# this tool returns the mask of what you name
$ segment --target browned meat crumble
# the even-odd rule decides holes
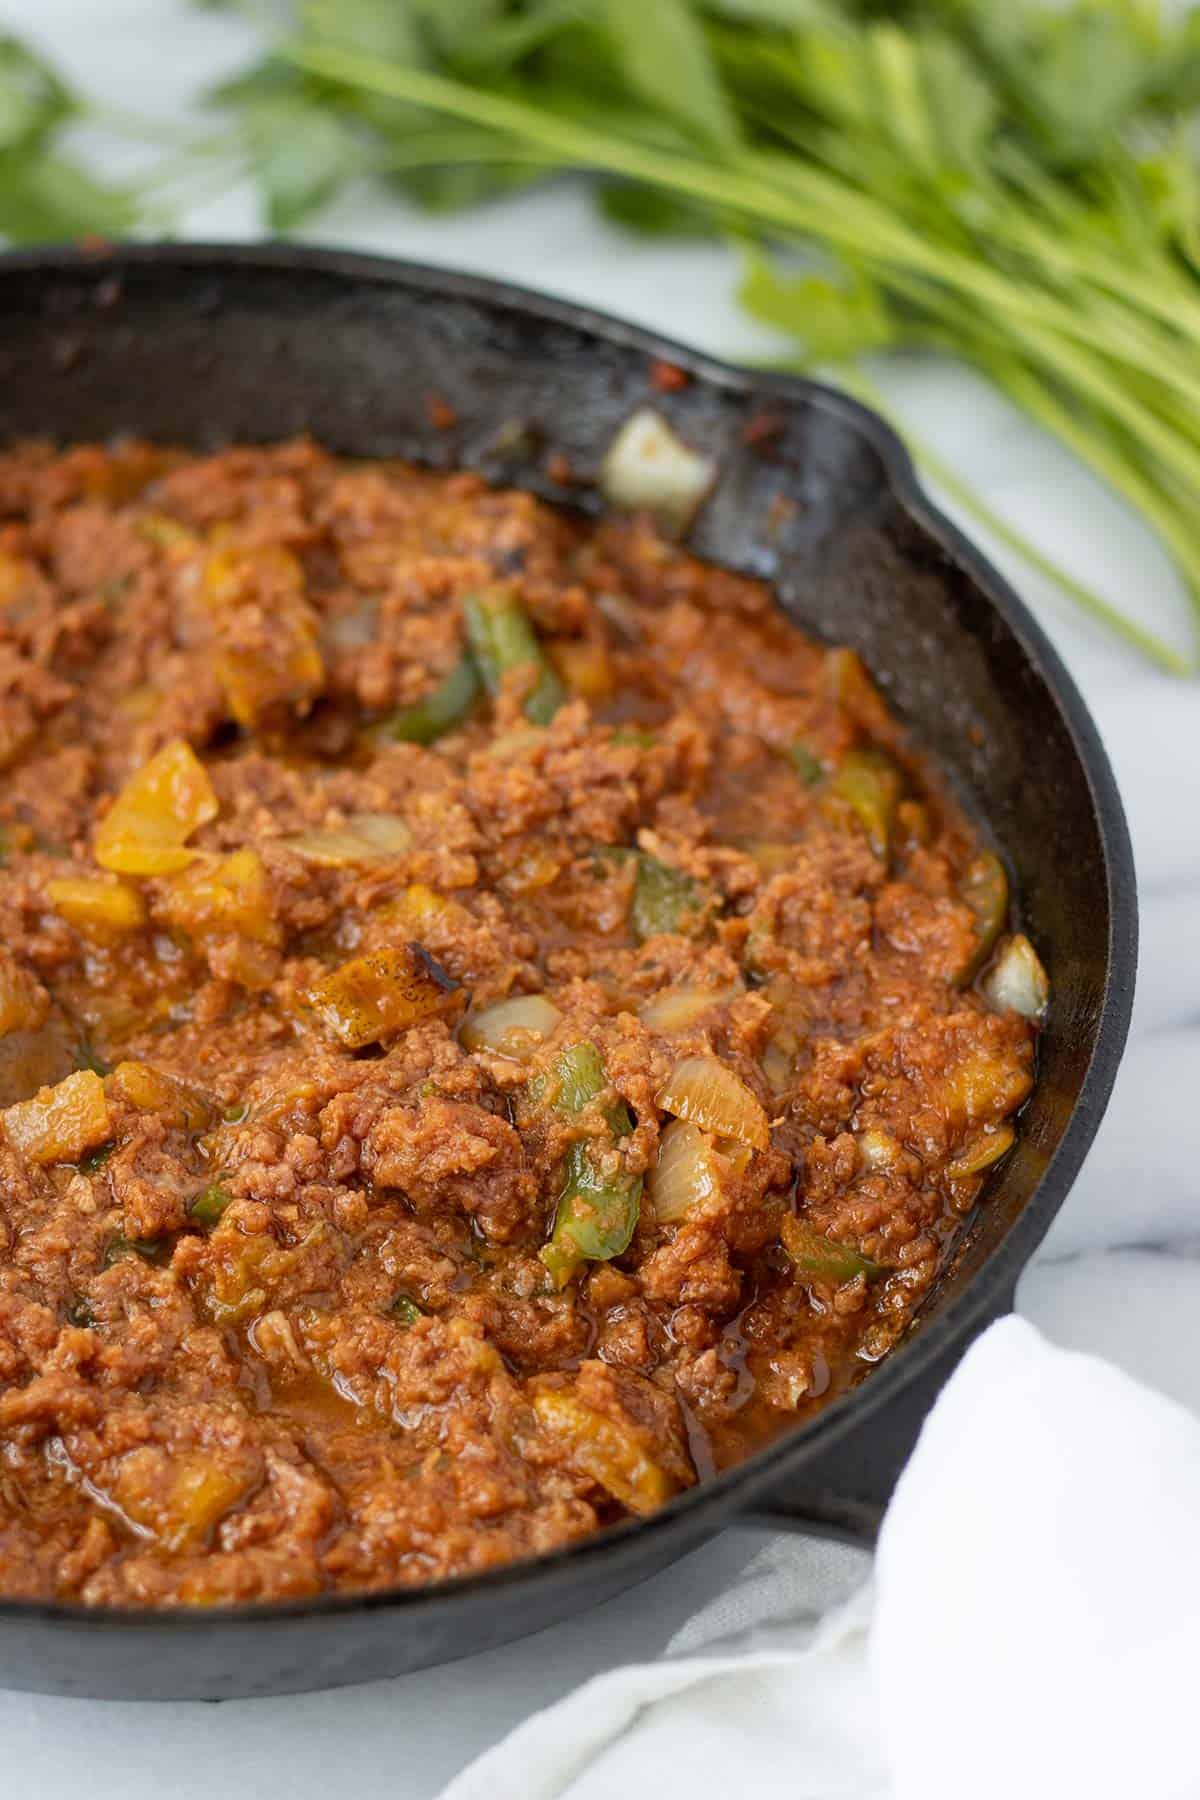
[[[887,1350],[913,1316],[1031,1087],[1035,1025],[986,987],[996,951],[1012,950],[1003,871],[913,752],[856,657],[806,641],[760,584],[702,564],[634,518],[587,525],[473,477],[346,462],[303,442],[201,457],[140,447],[13,450],[0,468],[0,1593],[132,1606],[208,1605],[431,1581],[536,1554],[653,1507],[807,1417]]]

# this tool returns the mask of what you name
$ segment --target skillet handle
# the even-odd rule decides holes
[[[749,1527],[779,1529],[836,1539],[869,1548],[874,1546],[889,1499],[939,1392],[975,1337],[996,1319],[1013,1310],[1016,1280],[995,1296],[986,1313],[967,1334],[956,1339],[885,1408],[847,1431],[816,1460],[806,1462],[794,1481],[751,1506],[736,1522]]]

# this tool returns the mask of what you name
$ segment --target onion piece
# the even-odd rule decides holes
[[[486,1050],[520,1062],[529,1061],[545,1039],[551,1036],[562,1017],[560,1011],[541,994],[517,996],[470,1014],[464,1022],[460,1038],[469,1051]]]
[[[1004,1122],[993,1131],[983,1133],[969,1144],[947,1165],[946,1172],[948,1177],[955,1180],[964,1179],[981,1173],[998,1161],[1011,1149],[1015,1141],[1015,1130],[1010,1123]]]
[[[647,1191],[658,1221],[663,1224],[677,1224],[697,1205],[720,1191],[729,1178],[744,1174],[752,1153],[745,1145],[731,1139],[716,1139],[684,1119],[673,1119],[665,1128],[660,1139],[658,1162],[647,1178]]]
[[[763,1150],[769,1147],[769,1125],[763,1106],[734,1071],[714,1056],[700,1055],[679,1060],[655,1098],[660,1109],[708,1130]]]
[[[405,821],[393,815],[380,813],[353,814],[343,828],[317,829],[282,839],[283,844],[304,860],[317,866],[336,868],[382,860],[405,853],[412,845],[412,834]]]
[[[393,814],[380,812],[363,812],[350,815],[349,824],[352,831],[382,855],[396,855],[405,853],[412,845],[412,832],[404,820]]]
[[[574,1395],[563,1389],[543,1389],[533,1397],[533,1410],[542,1429],[554,1439],[567,1445],[576,1467],[610,1493],[629,1510],[643,1516],[666,1502],[678,1488],[678,1481],[653,1458],[631,1424],[625,1424],[580,1402]]]
[[[687,1030],[718,1008],[726,1005],[741,996],[744,991],[740,983],[735,982],[718,987],[700,987],[682,986],[662,990],[638,1008],[638,1016],[649,1029],[661,1035],[669,1035]]]
[[[889,1168],[897,1161],[901,1153],[901,1146],[891,1134],[876,1127],[867,1127],[856,1134],[855,1140],[862,1166],[869,1171]]]
[[[719,1178],[713,1163],[711,1137],[686,1120],[676,1118],[665,1128],[660,1141],[658,1162],[648,1177],[648,1192],[658,1221],[663,1224],[677,1223],[696,1205],[709,1197],[717,1190]]]
[[[982,985],[989,1001],[997,1011],[1012,1010],[1031,1020],[1041,1020],[1048,1005],[1050,990],[1047,974],[1029,939],[1023,934],[1017,934],[1008,941]]]
[[[607,500],[616,508],[649,511],[677,531],[685,530],[717,478],[717,465],[685,444],[657,411],[642,407],[626,420],[609,447],[601,468],[600,485]]]
[[[786,1091],[791,1084],[794,1072],[794,1059],[777,1039],[772,1038],[767,1044],[760,1059],[763,1074],[772,1095],[779,1095]]]

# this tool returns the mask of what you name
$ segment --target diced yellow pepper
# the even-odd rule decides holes
[[[99,865],[113,873],[144,876],[170,874],[188,866],[198,853],[185,847],[187,838],[201,826],[215,818],[220,807],[206,770],[185,740],[178,739],[165,746],[127,781],[94,834],[94,854]]]
[[[568,688],[589,701],[600,702],[611,696],[616,685],[616,677],[612,662],[605,645],[599,641],[564,639],[550,642],[547,647],[552,662]]]
[[[134,528],[140,536],[164,550],[190,552],[198,546],[194,532],[170,515],[148,509],[134,520]]]
[[[255,1470],[247,1467],[230,1468],[199,1451],[170,1455],[159,1446],[140,1446],[125,1457],[112,1490],[114,1502],[126,1516],[154,1537],[164,1550],[175,1553],[201,1545],[222,1516],[249,1490]]]
[[[453,936],[464,927],[471,927],[474,923],[472,916],[461,903],[437,892],[424,883],[412,883],[402,893],[372,910],[372,919],[400,935],[423,939],[427,934],[436,935],[439,928]]]
[[[121,1101],[139,1110],[153,1113],[181,1129],[200,1131],[212,1121],[216,1108],[208,1097],[148,1064],[134,1061],[120,1062],[105,1080],[105,1088],[110,1098]]]
[[[547,1389],[535,1395],[532,1406],[541,1426],[554,1437],[567,1443],[575,1465],[633,1512],[645,1515],[666,1502],[678,1487],[668,1471],[654,1461],[633,1431],[560,1389]]]
[[[33,975],[21,966],[9,952],[0,949],[0,1038],[16,1031],[34,1030],[43,1023],[49,1010],[49,997]]]
[[[313,985],[307,999],[324,1024],[345,1047],[355,1049],[390,1038],[419,1021],[437,1015],[460,1003],[461,992],[416,944],[378,950],[351,959]]]
[[[227,1324],[246,1319],[268,1308],[277,1289],[293,1271],[313,1258],[315,1252],[332,1241],[330,1227],[322,1220],[313,1225],[297,1245],[281,1246],[269,1232],[245,1233],[226,1213],[208,1239],[209,1256],[204,1279],[206,1309],[215,1324]]]
[[[253,549],[219,548],[208,557],[201,586],[201,597],[213,618],[216,637],[213,665],[236,723],[251,729],[272,709],[310,702],[324,687],[325,674],[314,617],[306,602],[303,571],[293,554],[279,545]]]
[[[26,559],[7,552],[0,552],[0,610],[4,610],[20,601],[28,589],[36,584],[37,574],[36,567]]]
[[[946,1074],[943,1081],[943,1104],[952,1123],[958,1128],[1001,1119],[1013,1111],[1027,1098],[1032,1086],[1032,1075],[1011,1057],[989,1055],[981,1050],[970,1053]]]
[[[140,892],[124,880],[83,877],[64,877],[47,881],[45,889],[46,897],[60,916],[86,936],[104,941],[135,931],[144,924],[146,917],[145,902]]]
[[[110,1138],[111,1124],[103,1081],[93,1070],[81,1070],[70,1075],[52,1087],[43,1088],[30,1099],[9,1107],[0,1116],[9,1139],[29,1162],[41,1165],[75,1161]]]
[[[236,935],[264,945],[278,945],[281,935],[273,914],[270,888],[262,861],[254,850],[242,849],[220,857],[207,857],[172,877],[165,885],[158,907],[165,922],[197,943],[216,936]]]

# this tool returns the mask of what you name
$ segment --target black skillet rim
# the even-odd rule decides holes
[[[21,1599],[0,1600],[0,1617],[106,1631],[149,1632],[212,1629],[391,1610],[416,1625],[423,1609],[457,1610],[479,1599],[542,1586],[600,1559],[616,1568],[644,1562],[648,1543],[678,1538],[677,1555],[787,1487],[788,1476],[898,1399],[958,1341],[968,1339],[1014,1284],[1067,1196],[1103,1116],[1128,1034],[1137,958],[1137,880],[1125,814],[1106,751],[1081,694],[1047,635],[1007,581],[924,493],[904,443],[881,417],[842,391],[807,377],[741,368],[601,310],[473,273],[369,253],[273,243],[164,243],[49,247],[0,253],[0,282],[7,273],[119,278],[123,268],[177,267],[181,274],[301,270],[360,285],[401,285],[523,312],[671,363],[711,386],[804,402],[839,418],[861,433],[881,457],[892,492],[911,519],[975,582],[987,603],[999,613],[1057,704],[1087,782],[1104,860],[1109,912],[1108,969],[1095,1046],[1062,1140],[1049,1164],[1002,1240],[957,1295],[916,1334],[898,1344],[860,1386],[744,1462],[687,1491],[645,1519],[609,1528],[568,1547],[480,1574],[450,1578],[430,1586],[315,1595],[295,1601],[208,1608],[127,1609]]]

